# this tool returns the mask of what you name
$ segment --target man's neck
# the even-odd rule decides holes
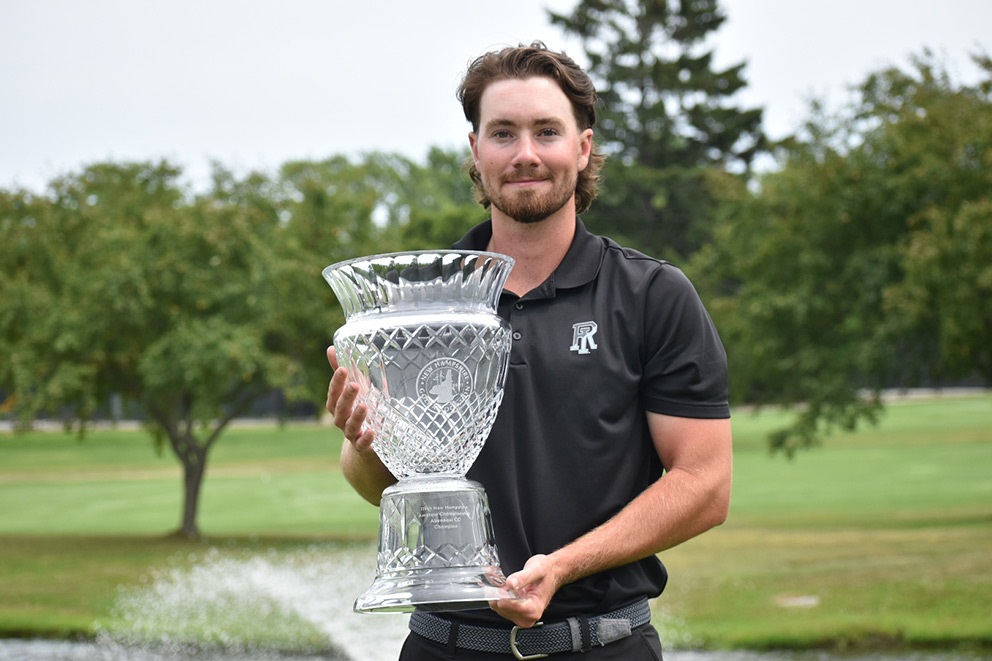
[[[560,264],[572,243],[576,224],[574,210],[570,213],[558,213],[544,220],[534,223],[521,223],[505,216],[493,209],[492,235],[487,250],[508,255],[516,261],[504,288],[521,296],[542,284]]]

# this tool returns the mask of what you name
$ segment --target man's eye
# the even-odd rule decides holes
[[[510,132],[505,130],[498,130],[493,133],[493,137],[500,139],[506,139],[512,136],[511,135]]]
[[[542,137],[553,137],[558,135],[558,130],[550,128],[545,128],[547,129],[543,129],[538,133]]]

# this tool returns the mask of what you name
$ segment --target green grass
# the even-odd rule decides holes
[[[159,456],[143,431],[91,431],[81,440],[75,435],[58,433],[0,434],[0,533],[33,534],[163,534],[179,525],[182,489],[180,466],[167,449]],[[199,521],[203,530],[210,535],[293,534],[345,537],[375,535],[378,512],[356,495],[339,475],[337,460],[341,441],[338,431],[312,425],[297,425],[285,428],[267,427],[229,429],[211,455],[201,497]]]
[[[756,420],[745,414],[735,417],[735,484],[732,522],[749,526],[887,528],[992,524],[992,476],[992,399],[986,397],[897,403],[890,405],[880,427],[828,438],[820,447],[798,455],[792,462],[780,456],[770,460],[763,437],[750,428],[751,422],[765,430],[776,414],[764,414]]]
[[[723,648],[916,646],[992,648],[992,402],[990,395],[891,404],[880,426],[829,438],[822,445],[791,460],[768,453],[764,434],[787,420],[788,413],[735,414],[735,485],[729,523],[662,555],[671,575],[669,587],[655,605],[656,624],[669,644]],[[139,586],[161,568],[194,564],[210,549],[233,554],[292,554],[317,545],[375,538],[378,511],[353,494],[337,470],[340,435],[332,429],[309,425],[230,429],[211,456],[199,519],[207,540],[194,546],[165,537],[179,523],[181,474],[171,455],[157,456],[145,434],[132,431],[95,431],[82,440],[60,433],[0,434],[0,635],[93,635],[97,621],[108,622],[121,590]]]
[[[682,643],[721,647],[775,647],[912,645],[943,647],[965,645],[992,646],[992,436],[992,398],[986,396],[897,403],[889,406],[880,426],[826,439],[822,445],[793,459],[769,455],[765,441],[767,431],[785,422],[786,414],[773,412],[735,415],[735,484],[730,518],[724,526],[662,555],[672,575],[670,586],[659,602],[659,610]]]

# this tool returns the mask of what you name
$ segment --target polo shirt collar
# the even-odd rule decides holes
[[[568,289],[582,286],[594,280],[600,268],[606,247],[603,241],[588,231],[581,219],[577,217],[575,234],[572,243],[563,260],[547,280],[534,290],[527,294],[527,298],[553,298],[557,289]],[[492,223],[491,219],[474,227],[461,239],[453,245],[454,249],[485,251],[492,236]]]

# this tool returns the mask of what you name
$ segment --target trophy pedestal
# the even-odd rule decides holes
[[[487,608],[490,600],[515,597],[504,586],[505,578],[499,566],[487,497],[481,485],[459,476],[435,475],[404,478],[384,491],[380,507],[380,530],[377,573],[372,585],[355,601],[355,612],[411,612],[415,610],[440,611]]]

